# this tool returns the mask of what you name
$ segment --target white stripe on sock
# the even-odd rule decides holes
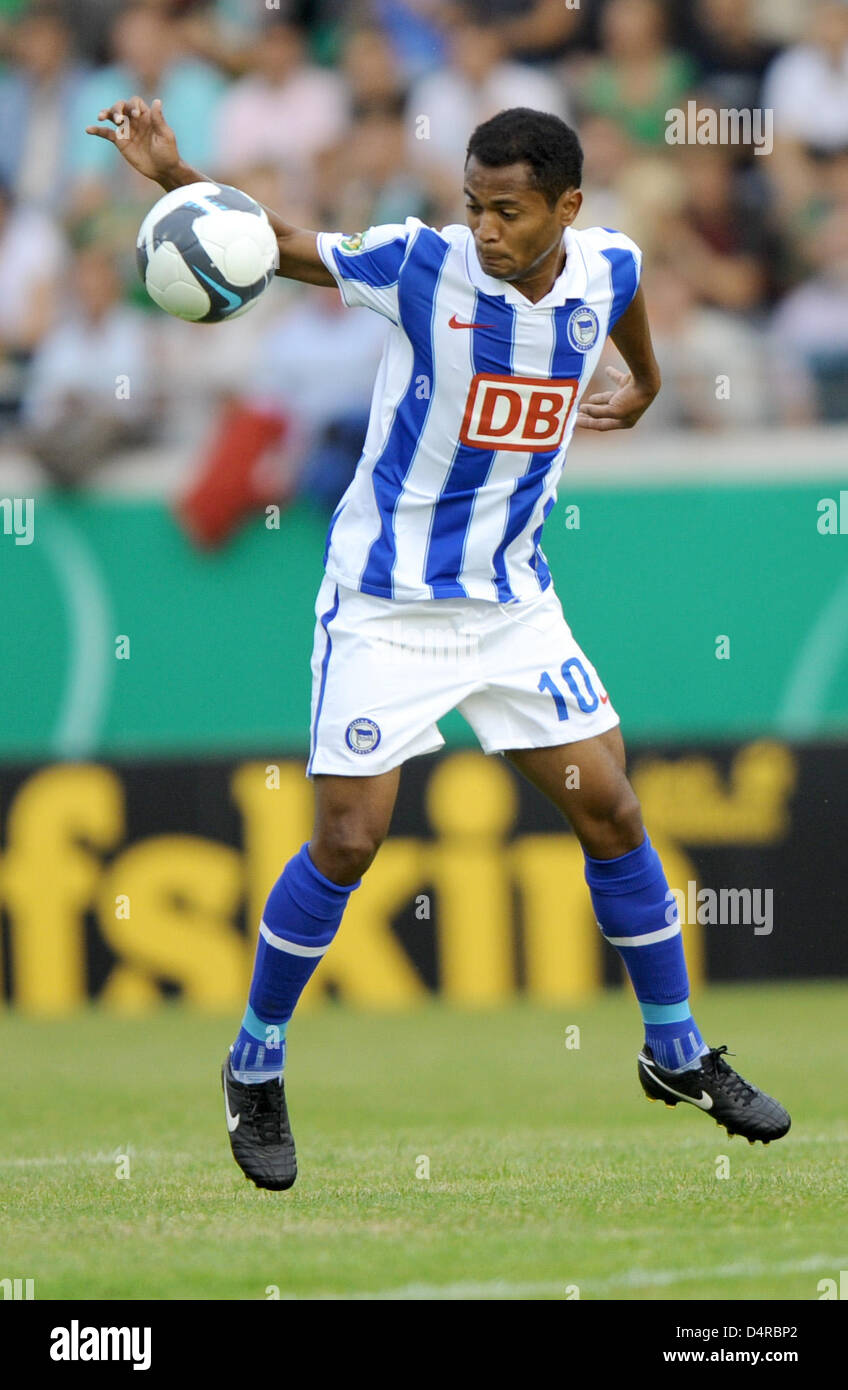
[[[270,945],[276,949],[301,957],[322,957],[326,952],[330,943],[323,946],[311,947],[292,942],[272,932],[263,920],[260,927],[260,936]]]
[[[635,936],[615,937],[608,936],[604,933],[606,940],[612,945],[618,947],[647,946],[670,938],[680,933],[681,929],[679,921],[656,931]]]

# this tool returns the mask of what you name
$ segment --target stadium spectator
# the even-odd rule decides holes
[[[787,227],[804,232],[810,209],[814,209],[819,201],[822,161],[848,147],[848,8],[825,0],[808,16],[804,40],[788,48],[773,61],[764,79],[762,101],[774,113],[775,145],[767,170],[778,215]]]
[[[217,4],[205,0],[171,0],[172,13],[179,22],[180,37],[187,50],[210,63],[229,76],[241,76],[249,69],[254,43],[267,13],[265,7],[245,5],[242,0],[217,0]]]
[[[626,133],[618,123],[608,116],[589,116],[581,123],[580,136],[584,154],[582,191],[583,203],[576,225],[580,227],[605,226],[619,229],[632,227],[626,182],[628,173],[633,171],[635,158],[633,146]]]
[[[150,316],[155,348],[155,384],[162,401],[162,424],[167,438],[181,448],[196,449],[208,433],[224,401],[240,398],[250,390],[260,367],[260,354],[266,331],[284,316],[298,289],[290,282],[278,278],[247,315],[239,316],[222,325],[198,325],[174,318],[155,310]],[[294,180],[287,180],[275,166],[257,165],[242,170],[239,182],[246,192],[271,207],[284,207],[296,225],[315,225],[315,208],[302,202],[302,187]]]
[[[665,142],[667,109],[683,105],[695,76],[695,64],[688,54],[668,47],[664,6],[657,0],[610,0],[601,17],[602,54],[584,64],[579,79],[580,106],[586,113],[605,114],[616,120],[636,145],[659,146]]]
[[[682,7],[678,19],[678,33],[685,35],[685,47],[697,64],[699,71],[699,87],[709,92],[719,108],[749,110],[758,106],[763,75],[777,52],[776,45],[761,36],[757,21],[758,17],[753,0],[697,0],[693,7]]]
[[[806,7],[799,5],[797,0],[755,0],[755,20],[758,31],[765,40],[784,46],[800,40],[804,31],[806,20]]]
[[[129,177],[123,167],[116,166],[107,144],[85,135],[85,127],[121,93],[141,95],[147,102],[161,97],[185,160],[200,169],[208,167],[213,157],[211,132],[225,85],[224,77],[209,65],[186,55],[180,48],[176,25],[165,13],[147,4],[134,2],[124,8],[116,18],[111,33],[111,62],[93,73],[81,89],[78,107],[71,114],[70,172],[77,182],[74,215],[115,195],[116,187],[138,186],[138,180]]]
[[[809,234],[804,247],[807,261],[816,268],[814,274],[787,295],[777,308],[772,319],[770,344],[784,412],[798,418],[815,418],[835,422],[848,422],[848,204],[832,208],[820,226]]]
[[[167,318],[152,307],[136,274],[134,251],[137,228],[157,192],[83,130],[119,94],[160,95],[189,163],[240,185],[300,225],[349,230],[417,216],[436,225],[464,218],[460,179],[468,132],[482,117],[511,104],[541,106],[576,121],[585,152],[582,225],[620,226],[643,248],[646,286],[654,283],[664,340],[681,347],[680,372],[670,350],[669,420],[711,428],[737,418],[742,403],[717,401],[709,373],[689,396],[686,373],[712,372],[720,343],[734,362],[754,332],[758,361],[767,342],[782,384],[775,419],[838,419],[848,385],[839,318],[845,309],[841,235],[848,198],[848,5],[821,0],[805,9],[789,0],[697,0],[685,7],[658,0],[604,0],[574,9],[557,0],[281,0],[279,11],[222,0],[0,0],[0,177],[13,192],[0,192],[0,429],[14,422],[33,353],[50,327],[64,253],[63,237],[44,212],[63,219],[76,241],[94,241],[122,277],[125,299],[144,308],[149,374],[159,387],[162,436],[185,449],[196,449],[223,403],[230,438],[260,439],[243,410],[261,365],[256,354],[277,322],[284,335],[294,291],[279,282],[248,317],[212,331]],[[718,107],[774,106],[775,155],[755,160],[747,150],[666,144],[666,110],[693,100]],[[665,417],[664,391],[646,419],[648,429]],[[792,341],[777,351],[775,334],[782,323]]]
[[[126,0],[56,0],[67,22],[72,27],[77,49],[87,62],[102,68],[109,61],[112,28],[121,11],[126,8]]]
[[[763,104],[774,111],[775,133],[786,141],[810,148],[832,151],[848,145],[848,6],[828,0],[817,4],[809,17],[809,27],[806,41],[788,49],[776,57],[766,73],[763,94]]]
[[[163,400],[163,423],[169,438],[194,446],[207,428],[221,399],[229,395],[238,396],[251,386],[257,367],[259,345],[267,328],[285,313],[298,288],[279,277],[246,315],[236,317],[222,325],[199,325],[169,316],[152,307],[149,315],[155,336],[156,384]],[[313,205],[302,200],[302,188],[296,180],[287,179],[276,166],[259,164],[242,169],[238,186],[269,207],[285,208],[296,225],[313,225],[317,219]]]
[[[462,18],[451,30],[449,64],[424,77],[412,86],[408,106],[410,155],[423,165],[436,166],[455,187],[460,184],[470,130],[505,107],[525,106],[549,111],[567,120],[568,108],[564,87],[544,71],[506,59],[501,39],[495,29]]]
[[[341,55],[341,69],[347,84],[353,118],[374,113],[397,115],[403,112],[406,95],[406,85],[401,67],[384,32],[376,26],[355,28],[346,36]]]
[[[147,441],[152,436],[158,409],[150,387],[151,354],[146,339],[148,320],[136,310],[121,303],[122,283],[110,254],[92,245],[77,252],[72,269],[72,295],[67,314],[51,329],[34,356],[31,377],[22,405],[23,444],[58,486],[72,487],[121,450]]]
[[[0,71],[4,71],[7,61],[14,65],[17,61],[17,42],[16,31],[17,23],[25,13],[33,8],[32,0],[0,0]]]
[[[659,433],[670,428],[694,428],[725,431],[768,424],[770,417],[770,398],[767,385],[766,356],[762,335],[740,317],[699,303],[691,284],[676,266],[658,262],[642,276],[654,347],[664,384],[654,404],[659,409],[647,412],[642,421],[650,432]]]
[[[0,419],[7,421],[16,414],[25,385],[27,365],[51,325],[65,254],[64,242],[53,221],[36,207],[16,205],[11,191],[0,184]]]
[[[440,206],[439,180],[429,180],[410,167],[407,155],[407,128],[401,117],[375,111],[364,116],[352,126],[341,143],[319,163],[317,193],[325,222],[340,229],[361,230],[371,225],[405,221],[408,216],[417,216],[426,221],[450,220],[454,209]],[[457,196],[455,181],[450,190],[451,205]]]
[[[309,61],[303,29],[289,21],[279,20],[269,23],[254,46],[250,72],[235,83],[225,97],[218,112],[212,165],[225,177],[233,177],[243,166],[268,161],[290,171],[308,174],[314,157],[344,135],[349,115],[345,84],[337,72],[317,67]]]
[[[549,60],[563,53],[569,45],[585,29],[584,14],[579,4],[568,4],[563,0],[465,0],[464,9],[480,22],[493,25],[505,49],[513,56],[522,60]]]
[[[412,80],[444,64],[446,57],[443,18],[447,7],[442,0],[373,0],[373,14],[379,26],[383,29],[407,80]]]
[[[241,398],[226,401],[213,437],[203,451],[200,465],[178,507],[178,518],[197,544],[211,546],[223,543],[251,513],[271,502],[285,504],[302,495],[330,513],[353,475],[365,435],[372,390],[386,332],[385,320],[365,309],[346,310],[336,290],[315,290],[296,299],[289,311],[260,338],[252,386]]]
[[[26,12],[12,31],[11,38],[15,67],[0,78],[0,178],[13,189],[18,201],[32,203],[57,215],[61,213],[69,193],[69,149],[72,134],[67,112],[75,109],[87,72],[72,53],[70,30],[59,12],[53,6],[41,3]]]
[[[654,245],[688,282],[698,301],[724,309],[747,314],[765,306],[770,242],[762,203],[743,195],[744,186],[737,177],[733,151],[722,145],[675,146],[672,157],[684,176],[684,195],[677,215],[670,211],[658,221]]]
[[[278,409],[288,422],[287,465],[293,477],[295,492],[310,496],[331,512],[351,478],[362,447],[374,381],[388,326],[382,317],[364,309],[346,309],[336,288],[300,295],[286,316],[266,332],[259,355],[260,364],[252,394],[254,402]],[[332,391],[326,390],[326,382],[332,382]]]

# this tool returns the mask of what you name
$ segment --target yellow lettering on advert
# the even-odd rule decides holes
[[[86,966],[83,917],[95,900],[103,868],[97,850],[111,850],[124,834],[124,793],[116,773],[100,765],[60,764],[36,772],[18,789],[7,818],[7,850],[0,864],[0,891],[9,913],[16,1005],[23,1010],[41,1014],[59,1014],[81,1005],[86,1000]]]
[[[285,761],[279,764],[279,784],[268,787],[267,762],[251,762],[240,764],[231,777],[231,793],[242,819],[242,843],[244,847],[247,900],[246,916],[251,949],[255,942],[268,894],[288,861],[310,837],[313,812],[313,790],[301,762]]]
[[[512,847],[510,857],[520,892],[527,990],[533,997],[552,1002],[580,1001],[597,993],[602,987],[602,938],[596,923],[585,879],[583,850],[575,837],[565,834],[541,834],[522,837]]]
[[[328,986],[337,989],[343,998],[356,1004],[395,1007],[414,1001],[427,992],[391,927],[391,917],[415,891],[422,878],[421,843],[393,838],[384,844],[373,866],[350,898],[339,933],[298,1004],[300,1014],[319,1003]],[[247,763],[238,768],[232,779],[232,795],[243,817],[248,893],[248,934],[251,952],[268,894],[288,861],[310,837],[313,813],[313,790],[299,761],[280,764],[279,788],[269,788],[266,763]]]
[[[668,884],[671,888],[697,881],[697,871],[693,862],[680,846],[653,827],[646,814],[646,820],[651,841],[661,860]],[[682,933],[691,993],[695,993],[704,981],[704,946],[702,926],[696,922],[682,924]]]
[[[437,765],[428,783],[425,796],[428,816],[439,838],[428,850],[429,879],[435,887],[441,989],[447,998],[467,1004],[483,1005],[506,999],[514,992],[513,935],[510,868],[503,842],[514,823],[517,805],[516,791],[509,772],[494,760],[472,753],[458,753]]]
[[[235,1009],[242,1003],[248,987],[252,949],[248,955],[243,938],[233,925],[243,891],[241,856],[228,846],[188,835],[164,835],[140,841],[121,854],[106,873],[101,885],[99,918],[102,935],[123,960],[153,979],[178,983],[187,1002],[210,1009]],[[134,908],[130,919],[116,919],[113,904],[118,893],[128,893]]]
[[[422,841],[393,837],[385,843],[361,884],[351,895],[338,934],[305,991],[300,1004],[316,1000],[328,986],[334,987],[345,1001],[362,1006],[396,1008],[420,1001],[427,996],[427,990],[391,926],[392,917],[411,899],[426,873],[426,860]]]
[[[674,759],[646,759],[636,764],[631,780],[645,811],[645,822],[688,844],[766,844],[781,840],[789,828],[788,802],[797,780],[797,761],[788,746],[769,740],[760,740],[741,748],[735,755],[726,782],[715,759],[704,756]]]

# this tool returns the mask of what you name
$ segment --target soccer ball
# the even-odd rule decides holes
[[[199,181],[163,195],[143,220],[137,240],[137,265],[150,297],[171,315],[194,322],[214,323],[237,317],[252,308],[273,278],[279,262],[278,243],[264,209],[252,198],[234,187]]]

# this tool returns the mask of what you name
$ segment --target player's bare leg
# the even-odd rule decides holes
[[[638,1062],[638,1076],[648,1098],[674,1106],[683,1101],[707,1112],[732,1135],[736,1133],[767,1143],[789,1131],[790,1117],[782,1106],[738,1075],[723,1058],[727,1048],[708,1048],[703,1042],[689,1008],[687,975],[677,911],[658,857],[645,833],[639,802],[626,776],[624,744],[618,727],[596,737],[555,747],[511,750],[505,755],[569,820],[586,854],[586,874],[598,923],[607,940],[619,950],[632,981],[645,1023],[646,1043]]]
[[[350,895],[373,860],[388,831],[398,789],[400,768],[372,777],[315,775],[315,819],[312,839],[289,861],[270,893],[263,916],[249,1000],[240,1031],[221,1070],[228,1130],[233,1155],[247,1178],[260,1187],[283,1191],[294,1183],[297,1173],[295,1148],[288,1117],[283,1076],[286,1027],[305,986],[334,938]]]
[[[639,802],[626,776],[625,749],[620,729],[616,727],[596,737],[573,743],[543,748],[513,750],[504,754],[569,820],[586,853],[597,859],[611,859],[638,848],[645,836]]]
[[[327,878],[340,885],[351,885],[357,881],[370,865],[389,829],[399,786],[400,767],[373,777],[317,775],[313,778],[315,793],[314,829],[309,844],[309,853],[314,864]]]

